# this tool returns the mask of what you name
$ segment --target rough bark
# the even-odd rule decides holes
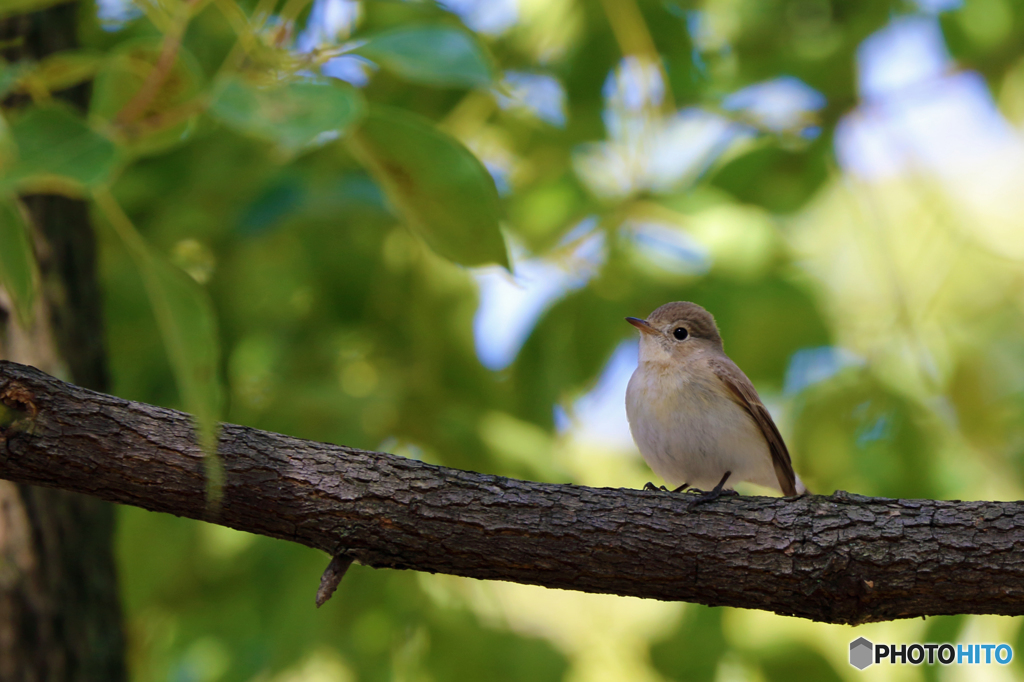
[[[78,491],[107,500],[203,520],[307,545],[369,566],[419,570],[577,590],[761,609],[827,622],[852,623],[954,613],[1024,614],[1024,503],[880,499],[840,493],[792,499],[734,496],[688,511],[686,494],[534,483],[436,466],[395,456],[309,441],[234,425],[224,425],[219,446],[225,477],[221,504],[210,509],[204,501],[203,461],[187,414],[93,392],[58,381],[33,368],[0,361],[0,401],[8,410],[0,419],[0,478]]]
[[[63,680],[115,682],[125,679],[124,650],[119,599],[113,555],[114,507],[95,498],[64,491],[0,481],[0,682],[59,681]],[[0,356],[32,363],[101,391],[107,388],[100,298],[95,270],[95,245],[86,202],[61,196],[39,195],[22,197],[31,216],[42,283],[33,328],[19,328],[4,291],[0,290]],[[77,4],[60,6],[0,21],[0,52],[6,60],[40,59],[52,53],[76,47]],[[84,110],[88,103],[89,85],[84,84],[58,94],[62,99]],[[28,104],[25,97],[13,96],[3,103],[7,107]]]

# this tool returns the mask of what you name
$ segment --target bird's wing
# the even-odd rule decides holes
[[[737,403],[748,411],[761,430],[769,447],[773,465],[782,491],[787,497],[796,495],[795,475],[788,450],[770,414],[761,401],[753,385],[745,375],[731,360],[714,358],[708,361],[713,372],[729,389]]]

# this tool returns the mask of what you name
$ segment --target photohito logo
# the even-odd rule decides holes
[[[860,670],[863,670],[873,663],[873,644],[862,636],[850,643],[850,656],[849,660],[850,664]]]
[[[1007,644],[962,644],[936,643],[888,644],[874,644],[862,636],[851,642],[849,646],[849,663],[860,671],[872,665],[884,663],[919,665],[923,663],[947,665],[988,665],[992,664],[1007,665],[1013,658],[1013,648]]]

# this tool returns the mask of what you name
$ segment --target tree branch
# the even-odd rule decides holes
[[[332,563],[337,571],[350,558],[368,566],[419,570],[585,591],[761,609],[825,622],[852,623],[955,613],[1024,614],[1024,504],[1015,502],[961,502],[868,498],[845,493],[789,499],[744,496],[717,501],[687,513],[685,496],[656,492],[535,483],[445,468],[391,455],[313,442],[235,425],[224,425],[220,443],[225,479],[221,506],[209,510],[204,501],[203,456],[194,439],[188,414],[124,400],[66,384],[30,367],[0,361],[0,478],[76,491],[119,503],[214,522],[245,531],[298,542],[342,557]]]

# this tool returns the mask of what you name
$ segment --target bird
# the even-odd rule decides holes
[[[703,307],[693,302],[673,302],[660,306],[645,319],[629,317],[625,319],[640,331],[639,362],[627,386],[626,411],[632,437],[650,468],[678,492],[695,492],[694,503],[708,502],[724,494],[736,494],[732,485],[745,481],[776,490],[786,496],[806,495],[809,491],[794,471],[784,440],[750,380],[725,353],[722,338],[713,316]],[[651,482],[644,489],[657,489]]]

